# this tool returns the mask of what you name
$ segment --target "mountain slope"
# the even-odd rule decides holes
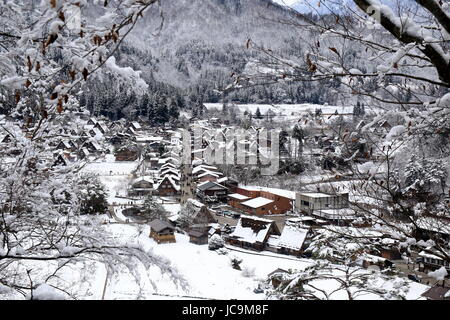
[[[144,70],[143,74],[163,82],[180,87],[186,88],[196,84],[206,73],[208,79],[222,75],[241,70],[252,53],[245,49],[245,44],[248,38],[258,43],[276,49],[287,47],[287,41],[298,36],[297,31],[278,23],[266,20],[286,18],[290,13],[281,6],[274,4],[269,0],[179,0],[175,1],[162,1],[162,9],[164,17],[164,24],[158,35],[154,35],[160,23],[159,12],[155,9],[149,10],[141,22],[130,36],[122,53],[126,55],[120,57],[135,67]]]

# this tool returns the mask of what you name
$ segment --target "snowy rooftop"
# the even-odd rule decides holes
[[[292,200],[295,200],[295,194],[297,194],[293,191],[281,189],[264,187],[254,186],[238,186],[242,189],[250,191],[262,191],[269,192],[278,196],[288,198]]]
[[[309,231],[308,229],[294,227],[292,226],[285,226],[280,236],[272,239],[270,242],[271,245],[295,250],[300,250],[302,247]]]
[[[197,200],[192,198],[188,198],[190,199],[187,199],[187,201],[195,206],[200,208],[204,206],[204,204]]]
[[[354,217],[355,213],[355,211],[351,209],[347,208],[343,208],[345,209],[328,209],[318,210],[320,211],[319,216],[321,212],[322,213],[327,216],[338,216],[340,217],[345,216],[349,216]]]
[[[233,198],[239,200],[245,200],[250,199],[250,198],[241,194],[236,193],[234,194],[229,194],[228,197]]]
[[[439,260],[443,260],[443,259],[435,255],[428,253],[424,251],[421,251],[419,254],[420,257],[428,258],[433,259]]]
[[[140,129],[141,127],[139,123],[137,122],[132,122],[132,124],[135,128]]]
[[[219,179],[218,178],[217,182],[220,183],[227,181],[228,181],[228,177],[224,177]]]
[[[207,171],[197,176],[200,178],[205,176],[209,176],[218,177],[220,176],[220,173],[215,172],[211,171]]]
[[[307,221],[312,221],[316,219],[310,216],[303,216],[305,217],[291,218],[290,218],[285,221],[295,223]]]
[[[159,142],[163,140],[163,137],[157,136],[137,136],[136,139],[137,142]]]
[[[304,196],[305,196],[313,198],[325,198],[334,197],[334,195],[327,194],[323,193],[313,192],[302,192],[298,194]]]
[[[180,190],[180,186],[175,182],[175,176],[170,175],[166,175],[158,184],[159,185],[154,186],[155,190],[158,190],[160,186],[164,180],[168,180],[172,186],[176,191],[178,191]]]
[[[241,204],[252,208],[258,208],[263,206],[274,202],[274,201],[263,197],[259,197],[254,199],[252,199],[244,202]]]
[[[152,177],[150,176],[141,176],[143,177],[139,177],[134,180],[133,180],[131,184],[133,185],[139,182],[145,181],[146,182],[152,183],[153,184],[154,182]]]
[[[230,236],[231,237],[237,238],[248,243],[257,243],[257,242],[261,243],[265,240],[271,224],[273,223],[273,221],[265,219],[258,218],[246,216],[240,218],[238,223],[233,232]],[[243,226],[243,221],[247,219],[262,222],[259,226],[261,228],[255,229],[249,226]]]
[[[204,171],[215,170],[219,169],[218,168],[214,166],[204,165],[203,164],[196,166],[192,171],[193,175],[194,174],[198,172],[203,170]]]

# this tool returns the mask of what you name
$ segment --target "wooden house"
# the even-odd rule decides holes
[[[129,137],[122,133],[118,133],[112,136],[112,137],[108,139],[108,142],[115,146],[118,146],[124,144],[128,138]]]
[[[363,268],[368,269],[370,268],[380,270],[384,270],[384,269],[392,267],[394,264],[389,260],[385,258],[378,256],[365,253],[356,259],[361,263],[361,264]]]
[[[190,242],[195,244],[200,245],[208,244],[208,232],[196,230],[195,229],[188,232],[188,233],[190,240]]]
[[[256,215],[264,215],[271,214],[272,210],[276,207],[274,200],[268,199],[264,197],[259,197],[245,201],[241,203],[241,208],[239,208],[249,214]]]
[[[66,156],[62,153],[57,155],[54,162],[52,166],[67,166],[69,163],[69,161]]]
[[[86,159],[89,155],[90,153],[88,149],[86,148],[80,148],[82,149],[78,150],[77,155],[80,160]]]
[[[100,131],[100,133],[104,135],[105,134],[109,131],[108,128],[104,122],[97,122],[94,126],[94,128]]]
[[[90,118],[87,122],[87,125],[95,126],[96,125],[98,121],[94,118]]]
[[[226,187],[227,188],[229,193],[236,193],[236,191],[238,187],[238,181],[235,180],[227,177],[225,177],[218,179],[216,182]]]
[[[130,128],[129,126],[125,132],[127,134],[133,137],[137,136],[137,132],[131,127]]]
[[[155,240],[158,244],[163,243],[175,243],[176,241],[174,233],[175,229],[170,223],[157,219],[150,222],[150,226],[151,230],[150,233],[150,237]]]
[[[200,202],[194,199],[190,198],[191,199],[187,199],[187,205],[191,207],[191,212],[189,218],[188,216],[189,222],[190,227],[196,226],[197,230],[201,226],[206,226],[213,223],[217,223],[217,219],[215,217],[207,207],[207,206]]]
[[[153,184],[154,184],[153,180],[149,177],[144,176],[136,179],[132,181],[128,190],[129,195],[136,196],[140,196],[151,195],[154,189],[153,188]]]
[[[249,216],[241,216],[233,232],[224,239],[228,244],[251,250],[261,251],[265,249],[269,237],[275,235],[281,235],[276,223],[272,220]]]
[[[161,196],[175,196],[180,194],[180,187],[178,183],[173,179],[173,177],[168,175],[164,177],[161,181],[155,188],[156,192]]]
[[[266,250],[271,251],[277,253],[296,256],[300,256],[303,252],[304,246],[309,233],[310,229],[305,227],[299,227],[291,225],[286,225],[283,229],[280,236],[276,235],[270,236],[266,244]]]
[[[11,136],[10,134],[6,134],[2,136],[0,136],[0,143],[10,143],[12,141]]]
[[[90,128],[89,132],[88,132],[91,137],[98,137],[98,138],[103,136],[102,132],[97,128],[95,127],[91,129]]]
[[[160,164],[159,160],[161,160],[157,157],[151,157],[149,161],[150,162],[150,166],[152,169],[156,169],[160,168]]]
[[[134,145],[126,145],[119,148],[115,151],[115,155],[116,161],[136,161],[139,157],[140,153],[138,147]]]
[[[197,182],[199,183],[209,181],[215,182],[220,178],[221,174],[221,173],[210,171],[208,171],[201,174],[197,175]]]
[[[423,251],[421,252],[420,252],[418,256],[419,268],[420,271],[428,273],[430,271],[434,271],[443,267],[445,267],[446,268],[448,273],[450,273],[450,262],[447,260],[445,260],[439,256]]]
[[[215,182],[208,181],[203,183],[202,183],[197,186],[197,196],[204,201],[205,200],[209,198],[213,198],[217,200],[218,201],[226,201],[227,198],[228,188],[220,184]]]
[[[312,215],[326,221],[330,224],[338,225],[343,226],[348,226],[357,218],[356,213],[353,209],[347,208],[340,209],[327,209],[313,210]]]
[[[400,248],[399,240],[395,240],[387,238],[386,239],[382,239],[381,244],[377,245],[377,249],[382,257],[389,260],[400,260],[402,257],[402,253],[399,248]]]
[[[85,148],[91,153],[100,153],[102,150],[101,146],[95,141],[91,140],[89,140],[83,143],[81,148]]]
[[[180,174],[179,170],[172,168],[167,168],[167,167],[163,169],[162,168],[158,171],[160,171],[159,175],[161,176],[159,177],[163,177],[167,175],[179,176]]]
[[[73,141],[69,140],[61,140],[56,147],[57,150],[71,151],[75,151],[77,148],[77,146]]]

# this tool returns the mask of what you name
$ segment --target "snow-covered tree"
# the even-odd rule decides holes
[[[216,234],[213,234],[215,235],[211,236],[208,242],[208,249],[211,250],[216,250],[224,247],[225,242],[224,241],[222,237]]]
[[[91,175],[83,175],[79,181],[78,180],[79,189],[80,213],[83,214],[103,214],[107,211],[108,207],[107,198],[107,193],[105,187],[95,175],[89,174]]]
[[[397,299],[405,299],[410,288],[408,283],[405,279],[391,277],[372,270],[365,270],[359,267],[355,267],[332,264],[328,262],[319,260],[315,262],[304,270],[300,271],[295,271],[291,270],[287,273],[275,273],[268,280],[276,279],[277,287],[273,288],[268,292],[269,298],[274,298],[292,300],[330,300],[337,299],[341,300],[345,299],[349,300],[362,299],[384,299],[388,300]]]
[[[419,229],[418,220],[423,213],[434,216],[448,214],[449,209],[442,205],[449,191],[448,178],[449,172],[450,140],[450,62],[449,55],[450,7],[447,2],[430,0],[404,1],[354,0],[350,1],[325,0],[320,2],[320,12],[311,2],[305,1],[305,5],[310,6],[312,14],[304,14],[291,9],[292,16],[276,20],[281,23],[298,29],[302,35],[302,46],[297,52],[276,50],[251,39],[247,41],[248,49],[266,55],[253,63],[254,67],[234,76],[234,81],[224,92],[243,87],[266,86],[270,84],[304,83],[322,86],[325,82],[330,95],[338,95],[341,102],[348,105],[363,104],[366,115],[372,109],[378,110],[372,119],[358,129],[349,127],[344,122],[331,125],[343,147],[342,168],[349,170],[355,180],[349,184],[355,199],[351,203],[362,214],[371,219],[375,225],[390,232],[390,237],[403,240],[407,247],[419,240],[418,233],[412,231]],[[425,249],[450,262],[450,249],[448,244],[441,244],[436,234],[434,245]],[[334,155],[325,155],[324,168],[335,170]],[[316,117],[319,121],[323,112],[316,108]],[[448,224],[448,220],[440,219],[441,228]]]
[[[154,197],[150,195],[145,200],[142,208],[141,215],[149,221],[151,221],[157,219],[162,220],[166,220],[169,214],[162,205],[161,203],[157,202],[157,201]]]
[[[52,147],[62,137],[61,133],[77,127],[72,120],[80,109],[75,95],[80,87],[88,78],[99,81],[107,75],[115,77],[119,82],[131,84],[138,90],[146,89],[146,85],[133,69],[118,67],[113,54],[146,10],[158,2],[154,0],[124,1],[97,1],[91,2],[70,0],[24,1],[2,1],[0,8],[0,43],[0,104],[2,112],[15,121],[0,124],[0,128],[10,136],[10,142],[0,149],[0,286],[12,294],[16,293],[26,297],[33,297],[33,292],[43,290],[43,284],[47,283],[67,297],[77,298],[77,292],[72,291],[70,282],[64,282],[64,274],[76,265],[88,267],[100,262],[105,267],[109,279],[123,267],[135,275],[139,263],[146,268],[157,266],[177,283],[180,279],[168,262],[139,246],[119,242],[106,231],[104,216],[84,216],[83,199],[78,197],[90,188],[80,184],[78,175],[82,167],[68,163],[61,165],[55,163]],[[98,210],[88,205],[88,210]],[[72,138],[69,133],[64,138]]]

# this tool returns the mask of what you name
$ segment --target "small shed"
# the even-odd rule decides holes
[[[150,222],[151,231],[150,232],[150,237],[154,239],[158,244],[163,243],[175,243],[176,241],[174,233],[175,229],[171,224],[167,222],[162,220],[157,219]]]
[[[208,244],[208,234],[207,232],[203,232],[199,230],[192,230],[188,233],[190,240],[190,242],[199,245]]]

